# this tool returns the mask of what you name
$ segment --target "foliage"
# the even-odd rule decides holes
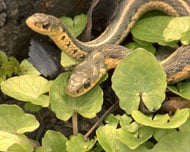
[[[60,18],[62,22],[63,22],[74,37],[76,37],[80,35],[86,26],[87,22],[87,16],[83,14],[79,14],[81,15],[77,15],[72,19],[68,17],[64,16],[63,16]]]
[[[86,94],[82,96],[74,98],[67,95],[65,90],[70,72],[60,74],[53,82],[42,77],[38,71],[26,60],[20,63],[13,57],[7,57],[5,53],[0,52],[0,73],[1,91],[5,94],[9,96],[25,103],[24,108],[34,113],[48,108],[55,113],[56,117],[64,122],[72,119],[73,127],[73,135],[66,137],[60,132],[51,130],[47,130],[42,139],[41,144],[32,140],[24,134],[33,131],[42,125],[38,122],[34,116],[23,111],[18,105],[0,104],[0,151],[40,152],[47,151],[57,152],[64,151],[72,152],[76,151],[85,152],[99,152],[103,151],[110,152],[114,151],[121,152],[156,152],[161,151],[174,152],[188,151],[189,147],[190,133],[190,128],[189,109],[179,109],[174,113],[161,113],[160,108],[164,103],[166,96],[166,91],[170,91],[175,95],[190,100],[190,82],[180,82],[175,85],[171,85],[167,86],[166,79],[166,75],[160,64],[152,53],[155,54],[158,48],[153,46],[156,43],[164,46],[177,47],[179,41],[183,44],[189,44],[189,27],[190,17],[178,17],[158,16],[156,17],[147,17],[142,19],[137,22],[131,31],[133,38],[133,42],[129,42],[126,46],[134,50],[127,56],[122,61],[115,70],[112,77],[112,87],[114,91],[119,99],[119,111],[111,112],[117,106],[117,102],[108,109],[103,109],[103,92],[99,84]],[[82,31],[86,24],[86,16],[80,15],[73,19],[62,17],[62,18],[72,32],[74,36],[78,36]],[[97,114],[101,119],[85,134],[78,133],[77,118],[77,113],[82,118],[86,120],[94,118]],[[67,66],[76,62],[67,58],[63,55],[61,62],[66,62]],[[97,127],[103,119],[104,119],[105,126]],[[91,140],[88,136],[91,135]],[[102,115],[105,110],[106,112]]]

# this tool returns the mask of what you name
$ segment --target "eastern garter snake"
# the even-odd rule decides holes
[[[116,44],[121,43],[128,34],[130,30],[137,20],[145,13],[151,10],[158,10],[162,11],[171,16],[190,16],[190,9],[184,0],[129,0],[122,0],[119,4],[119,10],[105,30],[98,38],[89,42],[82,42],[72,37],[72,36],[65,27],[63,23],[57,18],[53,16],[39,13],[37,13],[31,16],[26,20],[26,24],[33,30],[44,35],[48,35],[56,44],[59,48],[78,60],[82,60],[89,54],[85,60],[75,67],[72,73],[67,87],[67,91],[69,95],[74,96],[79,96],[85,93],[93,87],[108,70],[115,67],[123,58],[125,56],[130,53],[130,50]],[[190,66],[190,61],[188,61],[190,56],[187,50],[190,46],[186,46],[178,49],[166,59],[160,62],[167,74],[167,83],[173,83],[189,77]]]

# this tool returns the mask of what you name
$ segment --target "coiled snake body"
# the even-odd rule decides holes
[[[158,10],[162,11],[171,16],[190,16],[190,9],[186,2],[182,0],[129,0],[122,0],[119,5],[119,10],[116,16],[112,19],[110,23],[102,34],[97,38],[89,42],[82,42],[74,38],[69,32],[61,21],[57,18],[53,16],[40,13],[37,13],[27,18],[26,23],[31,29],[37,32],[50,37],[55,43],[58,47],[69,55],[78,60],[85,60],[77,65],[74,69],[71,75],[68,83],[67,90],[68,94],[72,96],[79,96],[85,93],[91,89],[110,68],[115,68],[122,59],[131,52],[130,50],[121,46],[116,44],[121,43],[128,34],[131,28],[139,18],[143,14],[151,10]],[[179,48],[167,58],[160,63],[166,72],[167,76],[167,82],[172,83],[177,82],[186,78],[190,76],[190,60],[189,62],[190,54],[188,50],[190,46],[185,46]]]

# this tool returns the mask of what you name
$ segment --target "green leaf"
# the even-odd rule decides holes
[[[42,146],[38,148],[37,148],[36,152],[66,152],[66,144],[67,138],[60,133],[52,130],[48,130],[42,140]]]
[[[108,125],[111,126],[115,128],[117,128],[119,122],[119,118],[118,120],[117,116],[115,116],[112,114],[111,114],[107,116],[105,120],[106,124],[110,124]]]
[[[12,133],[21,133],[30,132],[38,128],[39,124],[38,122],[33,115],[29,114],[25,114],[20,107],[13,105],[9,105],[4,104],[0,105],[0,130],[2,131],[6,131]]]
[[[137,22],[132,29],[131,32],[134,38],[145,41],[154,43],[158,43],[162,45],[167,45],[173,47],[177,46],[177,45],[176,41],[168,42],[165,39],[163,32],[169,23],[172,19],[174,17],[164,16],[154,16],[156,17],[151,17],[145,18]],[[149,27],[155,27],[153,28],[147,28]]]
[[[14,74],[15,76],[15,74],[19,75],[20,74],[22,70],[18,61],[15,57],[9,57],[7,62],[4,62],[2,66],[1,67],[1,71],[2,69],[3,73],[6,77],[10,77]]]
[[[134,150],[130,149],[127,145],[122,142],[117,138],[120,138],[118,134],[118,130],[115,128],[111,126],[105,125],[107,126],[99,127],[96,131],[98,141],[103,148],[106,152],[147,152],[147,148],[143,146],[141,146],[137,148]]]
[[[171,20],[168,24],[166,28],[164,29],[163,34],[164,37],[166,41],[170,42],[171,41],[180,40],[184,33],[188,31],[189,30],[190,22],[190,17],[186,16],[184,17],[176,17]],[[188,40],[190,40],[189,37]]]
[[[42,146],[44,147],[39,147],[34,151],[37,152],[52,152],[52,149],[49,147],[48,147]]]
[[[18,139],[19,139],[16,143],[10,146],[7,151],[10,152],[33,152],[34,149],[32,145],[29,140],[28,138],[27,140],[27,137],[23,135],[18,135]]]
[[[160,128],[156,128],[154,132],[154,136],[155,140],[159,142],[160,139],[165,136],[169,134],[177,131],[178,130],[171,128],[173,129],[166,129]]]
[[[145,115],[139,111],[134,111],[132,112],[132,116],[136,122],[137,122],[143,125],[148,126],[149,126],[157,128],[177,128],[179,127],[186,122],[189,116],[189,109],[180,109],[182,110],[177,110],[175,114],[172,116],[171,117],[167,114],[162,115],[158,114],[153,117],[154,116],[149,116]]]
[[[156,49],[153,45],[152,43],[140,40],[139,40],[135,38],[133,38],[134,40],[134,42],[131,42],[125,45],[127,48],[134,50],[138,48],[143,48],[148,51],[154,54],[156,53]]]
[[[1,65],[6,62],[8,61],[8,59],[6,53],[2,51],[0,51],[0,65]]]
[[[87,22],[87,16],[83,14],[81,14],[76,16],[75,15],[74,19],[72,19],[68,17],[66,17],[64,16],[60,18],[61,20],[65,25],[74,37],[76,37],[80,35],[86,26]]]
[[[125,127],[130,126],[131,122],[133,121],[131,117],[125,114],[121,116],[120,117],[120,123],[121,127]],[[129,131],[129,130],[128,129],[128,131]],[[135,131],[136,131],[136,130],[135,129]]]
[[[25,136],[21,134],[21,135],[10,133],[5,131],[1,131],[0,129],[0,151],[15,152],[17,151],[22,152],[31,152],[33,151],[33,147],[32,146],[29,142],[29,141]]]
[[[110,126],[105,126],[103,127],[99,127],[96,131],[98,141],[105,151],[109,152],[113,151],[118,152],[126,152],[128,149],[128,147],[124,144],[118,140],[117,140],[116,136],[117,138],[117,129],[114,128]]]
[[[190,82],[180,82],[175,86],[168,86],[168,89],[172,92],[186,99],[190,100]]]
[[[190,30],[188,31],[186,31],[186,32],[182,34],[181,39],[180,39],[182,44],[186,45],[190,44]]]
[[[115,138],[117,137],[117,141],[118,140],[126,145],[131,149],[135,149],[141,145],[141,144],[145,143],[148,139],[152,137],[153,133],[153,129],[149,127],[143,127],[136,122],[131,119],[131,117],[130,117],[125,114],[119,117],[118,115],[118,120],[120,120],[120,124],[121,128],[117,129],[117,136]],[[108,124],[110,126],[117,128],[117,126]],[[112,116],[113,118],[113,115]]]
[[[142,127],[137,130],[139,131],[132,133],[130,131],[129,133],[127,128],[124,128],[118,129],[118,140],[123,143],[127,145],[130,149],[135,149],[152,137],[153,133],[154,130],[152,128],[148,127]]]
[[[1,131],[0,129],[0,142],[1,140],[0,145],[0,151],[7,151],[8,148],[19,140],[17,136],[17,135],[4,131]]]
[[[142,49],[137,49],[137,50],[132,52],[132,53],[125,57],[117,67],[112,77],[112,86],[117,96],[119,97],[120,101],[120,107],[124,110],[129,114],[134,110],[138,110],[140,102],[143,102],[148,109],[150,111],[154,111],[160,108],[161,105],[165,97],[165,90],[167,85],[166,80],[166,75],[161,66],[156,59],[152,54]]]
[[[93,145],[94,146],[96,142],[96,140],[90,139],[92,140],[84,141],[83,135],[79,134],[77,136],[73,136],[69,139],[71,140],[68,140],[66,144],[67,144],[67,151],[70,152],[78,152],[76,151],[83,152],[87,152],[92,149]]]
[[[155,146],[152,151],[155,152],[186,152],[190,151],[189,140],[190,142],[190,132],[174,132],[169,134],[162,137],[159,141]]]
[[[44,107],[47,107],[49,104],[49,97],[43,94],[48,92],[50,83],[45,79],[42,77],[34,75],[22,75],[24,76],[13,77],[1,83],[1,91],[9,96],[21,101],[30,102],[33,104],[40,105]]]
[[[43,108],[41,106],[35,105],[30,103],[26,103],[24,106],[25,109],[31,112],[38,112]]]
[[[68,55],[62,51],[61,54],[61,65],[64,67],[66,67],[74,65],[78,63],[78,61]]]
[[[101,88],[98,86],[97,86],[93,89],[87,93],[82,96],[78,97],[70,97],[70,96],[66,94],[66,86],[68,81],[69,73],[64,73],[60,75],[59,75],[53,83],[50,89],[50,98],[51,108],[55,113],[58,118],[65,121],[71,118],[72,115],[76,112],[86,118],[91,118],[95,117],[97,113],[101,110],[101,108],[103,101],[103,94]]]
[[[182,132],[186,131],[190,132],[190,126],[189,128],[190,124],[190,117],[184,124],[179,127],[179,130]]]
[[[31,75],[40,75],[40,73],[29,61],[25,59],[25,60],[22,61],[20,65],[23,70],[23,74],[28,75],[26,74]]]

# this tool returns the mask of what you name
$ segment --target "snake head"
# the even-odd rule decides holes
[[[36,13],[26,19],[26,22],[27,26],[31,28],[32,30],[41,34],[46,35],[58,34],[63,32],[63,30],[62,26],[64,26],[62,22],[57,18],[51,15],[49,15],[41,13]]]
[[[96,64],[89,64],[89,61],[83,61],[75,67],[70,76],[67,86],[66,91],[68,95],[75,97],[80,96],[84,94],[94,87],[100,79],[106,72],[106,68],[104,71],[100,71],[100,67]]]

